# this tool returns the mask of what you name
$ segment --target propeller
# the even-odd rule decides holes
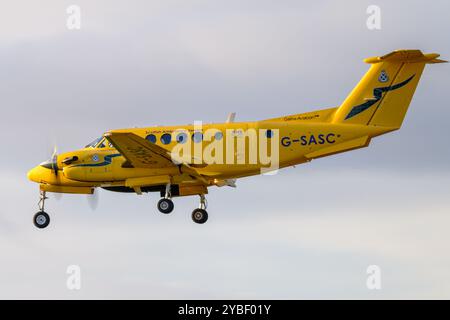
[[[57,158],[58,157],[57,148],[56,144],[55,143],[53,150],[53,152],[51,158],[51,165],[53,172],[54,170],[55,175],[58,175],[58,171]]]
[[[58,160],[58,156],[57,147],[55,143],[53,150],[50,161],[46,162],[46,167],[52,170],[55,174],[56,175],[58,175],[58,169],[59,171],[57,160]],[[94,189],[92,194],[88,195],[87,196],[87,200],[88,204],[92,211],[94,211],[97,209],[99,201],[99,197],[98,193]],[[58,201],[63,197],[63,193],[53,193],[53,195],[54,199]]]
[[[89,206],[92,211],[96,211],[97,208],[99,203],[99,193],[94,190],[95,191],[91,194],[86,195],[86,198]],[[59,201],[62,199],[63,195],[63,193],[54,193],[52,194],[53,198],[57,201]]]
[[[99,193],[94,189],[93,193],[89,195],[87,195],[87,200],[90,207],[92,211],[95,211],[97,209],[99,201]]]
[[[52,195],[54,199],[58,201],[62,198],[63,194],[61,193],[53,193]]]
[[[57,177],[58,173],[58,169],[59,170],[57,162],[58,157],[56,144],[53,149],[53,152],[50,159],[42,163],[41,166],[42,166],[53,171]]]

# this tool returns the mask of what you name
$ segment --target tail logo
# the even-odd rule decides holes
[[[378,78],[378,81],[381,83],[386,83],[389,79],[389,78],[386,72],[384,71],[386,70],[382,70]]]
[[[397,84],[391,86],[375,88],[373,91],[373,98],[363,103],[352,108],[348,115],[346,116],[345,120],[349,119],[366,110],[381,100],[384,92],[392,91],[400,88],[404,86],[408,83],[414,78],[415,74],[409,78],[404,81]]]

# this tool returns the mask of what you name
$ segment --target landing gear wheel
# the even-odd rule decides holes
[[[161,213],[168,214],[172,212],[174,208],[174,204],[172,200],[164,198],[160,200],[159,200],[157,205],[158,209]]]
[[[200,224],[204,224],[208,219],[208,215],[207,211],[203,209],[197,208],[192,213],[192,220],[196,223]]]
[[[42,211],[36,213],[33,218],[34,225],[38,228],[42,229],[47,227],[49,225],[50,221],[50,217],[46,212]]]

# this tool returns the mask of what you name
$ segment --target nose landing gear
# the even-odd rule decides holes
[[[36,227],[41,229],[45,228],[49,225],[50,221],[50,216],[44,211],[45,201],[49,197],[46,197],[46,192],[44,191],[40,191],[40,199],[38,203],[39,210],[40,211],[35,214],[33,218],[33,222]]]

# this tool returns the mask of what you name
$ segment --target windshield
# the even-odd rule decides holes
[[[98,138],[93,141],[84,147],[87,148],[95,148],[103,139],[102,135],[101,137]]]

